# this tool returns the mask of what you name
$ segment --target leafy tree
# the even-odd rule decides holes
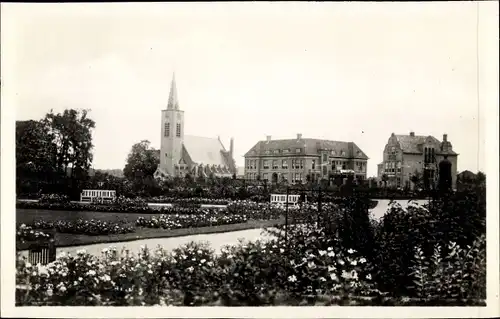
[[[486,183],[486,176],[483,172],[479,171],[476,176],[476,184],[480,186],[484,186]]]
[[[88,176],[88,170],[90,169],[93,158],[92,150],[93,146],[92,141],[92,131],[95,127],[95,122],[88,117],[88,110],[82,110],[68,109],[61,113],[54,114],[52,110],[44,118],[43,122],[53,142],[56,146],[56,163],[57,169],[66,171],[71,167],[71,177],[77,175],[78,178]]]
[[[53,183],[57,176],[55,150],[56,146],[52,142],[50,137],[43,124],[39,121],[30,120],[28,121],[16,121],[16,181],[18,192],[27,192],[25,193],[37,192],[49,183]]]
[[[142,141],[133,145],[131,150],[127,158],[126,164],[124,170],[124,175],[128,180],[133,181],[144,178],[147,176],[153,176],[153,175],[157,168],[159,163],[159,154],[155,149],[150,147],[150,142],[147,140],[142,140]]]

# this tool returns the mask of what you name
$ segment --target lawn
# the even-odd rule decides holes
[[[108,243],[130,241],[151,238],[163,238],[184,236],[202,234],[217,233],[268,227],[278,224],[283,224],[284,220],[267,220],[263,221],[251,220],[245,223],[205,227],[176,229],[169,230],[137,227],[134,233],[94,236],[60,233],[56,233],[55,238],[55,247],[61,247],[76,246],[103,243]],[[31,224],[36,220],[55,221],[59,220],[74,221],[78,219],[97,219],[110,222],[123,222],[130,225],[134,225],[137,218],[145,215],[136,213],[116,213],[94,212],[84,211],[80,212],[70,211],[59,211],[28,209],[16,209],[16,224]],[[18,250],[22,250],[27,249],[27,244],[19,244]],[[148,214],[147,216],[159,216],[162,214]]]

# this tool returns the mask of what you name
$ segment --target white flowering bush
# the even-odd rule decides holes
[[[18,304],[23,305],[201,305],[213,302],[222,305],[260,305],[273,304],[279,295],[299,301],[312,295],[352,292],[360,291],[369,286],[370,275],[364,270],[366,260],[357,256],[355,250],[349,250],[344,254],[333,249],[300,252],[301,258],[290,258],[284,243],[276,240],[245,243],[224,247],[219,254],[215,254],[206,243],[191,243],[169,252],[159,248],[152,250],[144,248],[136,255],[126,251],[119,252],[112,248],[103,250],[102,256],[92,256],[83,251],[78,252],[76,256],[61,255],[53,262],[46,266],[32,265],[22,259],[18,261],[17,274],[17,284],[27,289],[18,289],[17,296]]]
[[[31,226],[23,224],[21,224],[18,228],[16,234],[16,241],[23,243],[29,241],[37,241],[46,239],[50,239],[51,235],[42,231],[36,230]]]

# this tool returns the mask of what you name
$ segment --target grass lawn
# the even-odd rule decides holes
[[[76,246],[103,243],[123,242],[151,238],[163,238],[184,236],[201,234],[218,233],[250,229],[270,227],[279,224],[283,224],[285,220],[270,220],[262,221],[252,220],[245,223],[205,227],[168,230],[149,228],[141,228],[137,227],[135,233],[121,234],[116,234],[97,236],[61,233],[56,233],[55,238],[55,247],[61,247]],[[16,209],[16,224],[30,224],[37,220],[53,221],[62,220],[73,221],[79,219],[95,219],[104,220],[110,222],[123,222],[127,224],[135,224],[136,219],[145,214],[133,213],[117,213],[95,212],[84,211],[80,212],[70,211],[59,211],[28,209]],[[27,249],[27,244],[20,244],[17,250],[22,250]],[[147,214],[148,217],[154,215],[158,216],[162,214]]]

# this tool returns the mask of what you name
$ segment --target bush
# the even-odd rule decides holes
[[[29,241],[37,241],[51,238],[51,235],[47,233],[33,229],[33,227],[23,224],[18,227],[16,235],[16,241],[23,243]]]

